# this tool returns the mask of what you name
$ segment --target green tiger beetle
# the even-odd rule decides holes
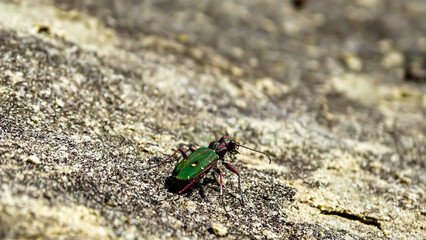
[[[244,200],[241,186],[240,175],[236,168],[224,160],[226,153],[233,155],[238,154],[238,148],[241,147],[266,155],[269,159],[269,163],[271,163],[271,159],[269,155],[263,152],[241,145],[234,140],[229,138],[228,136],[224,136],[218,141],[211,142],[208,147],[202,147],[196,150],[191,148],[185,152],[181,149],[177,149],[174,153],[159,163],[148,167],[139,169],[131,168],[125,168],[125,169],[138,171],[147,170],[156,167],[158,167],[167,161],[179,151],[184,159],[177,164],[174,169],[172,175],[176,179],[182,181],[189,182],[179,193],[183,192],[192,185],[198,181],[210,170],[214,168],[219,173],[220,179],[220,192],[222,203],[225,213],[229,216],[225,206],[223,191],[222,171],[217,164],[221,159],[223,165],[229,170],[238,176],[238,182],[242,205],[244,205]],[[189,151],[193,152],[188,155]]]

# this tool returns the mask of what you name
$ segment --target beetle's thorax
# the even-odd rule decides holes
[[[213,149],[218,156],[222,159],[223,159],[227,152],[232,153],[236,150],[236,145],[237,145],[235,140],[233,140],[226,136],[224,136],[218,141],[210,143],[209,148]]]

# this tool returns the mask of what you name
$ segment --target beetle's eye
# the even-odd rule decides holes
[[[227,145],[228,150],[235,150],[236,145],[236,141],[235,140],[231,140]]]

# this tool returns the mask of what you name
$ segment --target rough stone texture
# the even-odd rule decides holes
[[[214,1],[88,1],[44,0],[40,1],[1,1],[0,9],[0,238],[131,239],[135,238],[164,239],[215,239],[219,235],[234,239],[426,239],[426,233],[426,120],[426,5],[423,0],[285,1],[244,0]],[[227,218],[221,205],[218,185],[211,174],[183,195],[175,193],[182,186],[169,178],[175,162],[144,172],[128,171],[124,167],[141,167],[153,164],[179,147],[183,148],[204,146],[223,135],[228,135],[245,145],[269,153],[274,161],[269,165],[262,155],[242,149],[235,159],[229,159],[241,172],[246,205],[241,205],[236,176],[225,170],[225,199],[232,218]]]

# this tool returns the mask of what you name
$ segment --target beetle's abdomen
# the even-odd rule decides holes
[[[205,171],[213,165],[219,158],[219,157],[214,150],[204,147],[198,149],[189,155],[188,159],[183,160],[177,164],[172,174],[176,179],[184,181],[193,179],[194,178]]]

